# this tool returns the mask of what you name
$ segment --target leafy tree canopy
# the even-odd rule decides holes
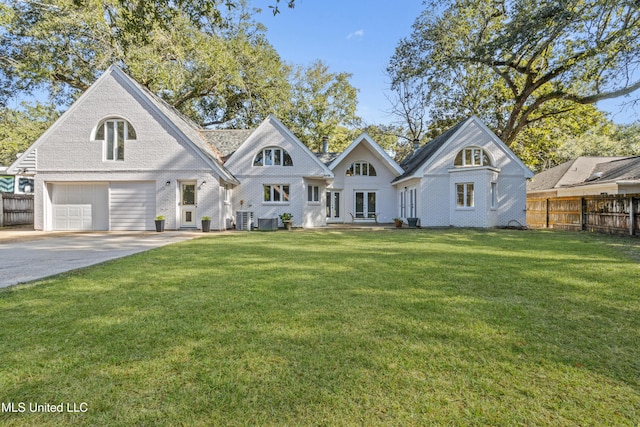
[[[537,172],[550,168],[570,159],[566,157],[568,153],[567,148],[575,144],[584,144],[588,145],[597,144],[609,141],[616,127],[605,115],[593,105],[577,105],[572,114],[566,114],[559,116],[553,116],[542,119],[531,124],[521,131],[518,137],[511,146],[512,150],[520,157],[529,168]]]
[[[10,93],[29,93],[35,90],[46,91],[57,105],[67,105],[93,82],[101,72],[114,63],[119,64],[135,78],[200,124],[225,124],[229,126],[252,126],[263,117],[284,105],[289,89],[287,79],[288,70],[264,36],[264,28],[251,20],[251,14],[241,0],[235,2],[211,0],[197,2],[164,0],[152,2],[136,2],[125,0],[53,0],[48,2],[22,1],[3,3],[1,23],[5,41],[0,47],[0,70],[5,96]]]
[[[30,105],[24,104],[20,110],[11,109],[4,107],[0,109],[0,165],[8,166],[16,160],[16,154],[25,151],[50,125],[57,118],[57,114],[53,106],[40,104]]]
[[[429,90],[429,113],[433,121],[447,126],[473,113],[478,115],[509,145],[527,143],[531,136],[520,138],[525,129],[540,129],[543,122],[555,126],[553,119],[567,117],[572,121],[585,110],[581,106],[591,105],[598,101],[630,94],[640,88],[640,9],[636,0],[497,0],[489,2],[482,0],[433,0],[416,20],[410,37],[400,42],[388,68],[394,88],[417,79]]]
[[[564,162],[580,156],[629,156],[640,155],[640,122],[635,122],[637,123],[620,125],[613,127],[600,128],[599,131],[592,131],[586,132],[577,137],[566,140],[561,143],[557,150],[557,155],[559,162]]]
[[[338,132],[342,128],[352,128],[360,121],[356,115],[357,99],[357,90],[349,82],[351,74],[330,72],[328,66],[319,60],[307,67],[298,67],[294,70],[292,79],[293,83],[292,102],[290,113],[285,119],[285,123],[299,139],[313,150],[320,151],[323,136],[330,136],[332,149],[338,151],[344,148],[350,143],[354,136],[352,132]]]
[[[326,65],[318,62],[307,68],[288,66],[265,38],[265,28],[252,19],[255,9],[249,9],[244,0],[205,0],[197,2],[182,0],[160,0],[152,2],[125,0],[86,0],[12,1],[0,0],[0,33],[4,41],[0,46],[0,102],[5,114],[21,118],[33,116],[34,112],[29,110],[10,112],[6,107],[6,101],[28,94],[49,94],[49,112],[45,114],[43,105],[37,106],[40,117],[52,119],[57,108],[63,109],[92,84],[109,65],[118,64],[134,78],[200,125],[233,128],[253,128],[271,113],[283,119],[314,150],[325,134],[340,143],[353,135],[346,127],[354,124],[357,92],[349,82],[350,75],[346,73],[331,73]],[[16,136],[15,119],[0,123],[0,133]],[[16,142],[6,143],[7,161],[15,154],[23,139],[17,137]],[[33,141],[46,127],[40,119],[33,123]],[[275,14],[281,0],[273,0]],[[295,1],[289,0],[286,5],[293,8]]]

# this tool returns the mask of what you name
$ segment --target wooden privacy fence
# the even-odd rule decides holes
[[[5,226],[31,224],[34,224],[34,196],[32,195],[5,193],[0,193],[0,226]]]
[[[628,194],[624,195],[605,195],[558,197],[537,197],[532,195],[527,197],[527,225],[532,228],[549,228],[580,231],[580,230],[615,234],[624,234],[635,235],[640,234],[640,194]]]

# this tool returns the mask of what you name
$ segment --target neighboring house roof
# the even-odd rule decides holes
[[[604,165],[626,158],[624,157],[600,157],[582,156],[541,172],[535,175],[527,184],[527,191],[539,191],[552,190],[558,188],[584,184],[594,173],[598,167],[604,168]]]
[[[251,135],[256,129],[224,129],[218,130],[204,129],[201,132],[207,142],[215,148],[220,154],[223,161],[229,158]]]
[[[399,164],[405,172],[393,181],[393,184],[413,177],[417,177],[417,172],[434,158],[435,158],[444,150],[446,145],[451,141],[471,123],[476,123],[493,141],[497,145],[501,147],[510,158],[524,169],[526,178],[530,178],[534,175],[515,154],[481,121],[478,117],[474,115],[458,123],[454,126],[418,149],[415,153]]]
[[[640,180],[640,156],[635,156],[597,164],[589,178],[585,181],[590,184],[614,181],[627,181]]]
[[[565,175],[570,168],[572,168],[573,164],[576,160],[572,160],[561,164],[534,175],[533,179],[527,182],[527,191],[536,191],[549,190],[557,187],[559,182]]]
[[[389,169],[393,170],[398,174],[402,174],[403,170],[378,144],[374,142],[372,138],[366,133],[362,133],[359,137],[354,140],[345,150],[334,158],[328,166],[332,170],[346,158],[358,145],[363,144],[367,145],[370,151],[382,162],[387,165]]]

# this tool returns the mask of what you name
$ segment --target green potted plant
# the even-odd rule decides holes
[[[293,215],[290,213],[284,213],[279,216],[282,222],[284,227],[288,230],[291,230],[292,225],[292,221]]]
[[[403,219],[401,218],[395,217],[397,218],[393,218],[394,223],[397,228],[401,228],[403,224]]]
[[[164,231],[165,223],[165,216],[161,215],[159,215],[155,217],[155,224],[156,230],[157,232],[161,232]]]
[[[203,216],[201,219],[202,227],[202,231],[205,232],[209,232],[210,230],[211,218],[208,216]]]

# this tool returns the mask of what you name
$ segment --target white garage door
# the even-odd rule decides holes
[[[110,230],[154,230],[155,204],[155,187],[154,183],[148,183],[111,183],[110,188]]]
[[[53,226],[54,230],[93,230],[92,217],[92,205],[59,205],[53,205],[53,215],[54,221]]]
[[[80,230],[108,230],[108,184],[104,183],[60,183],[51,185],[50,192],[52,206],[51,229],[56,230],[69,230],[73,231]]]

